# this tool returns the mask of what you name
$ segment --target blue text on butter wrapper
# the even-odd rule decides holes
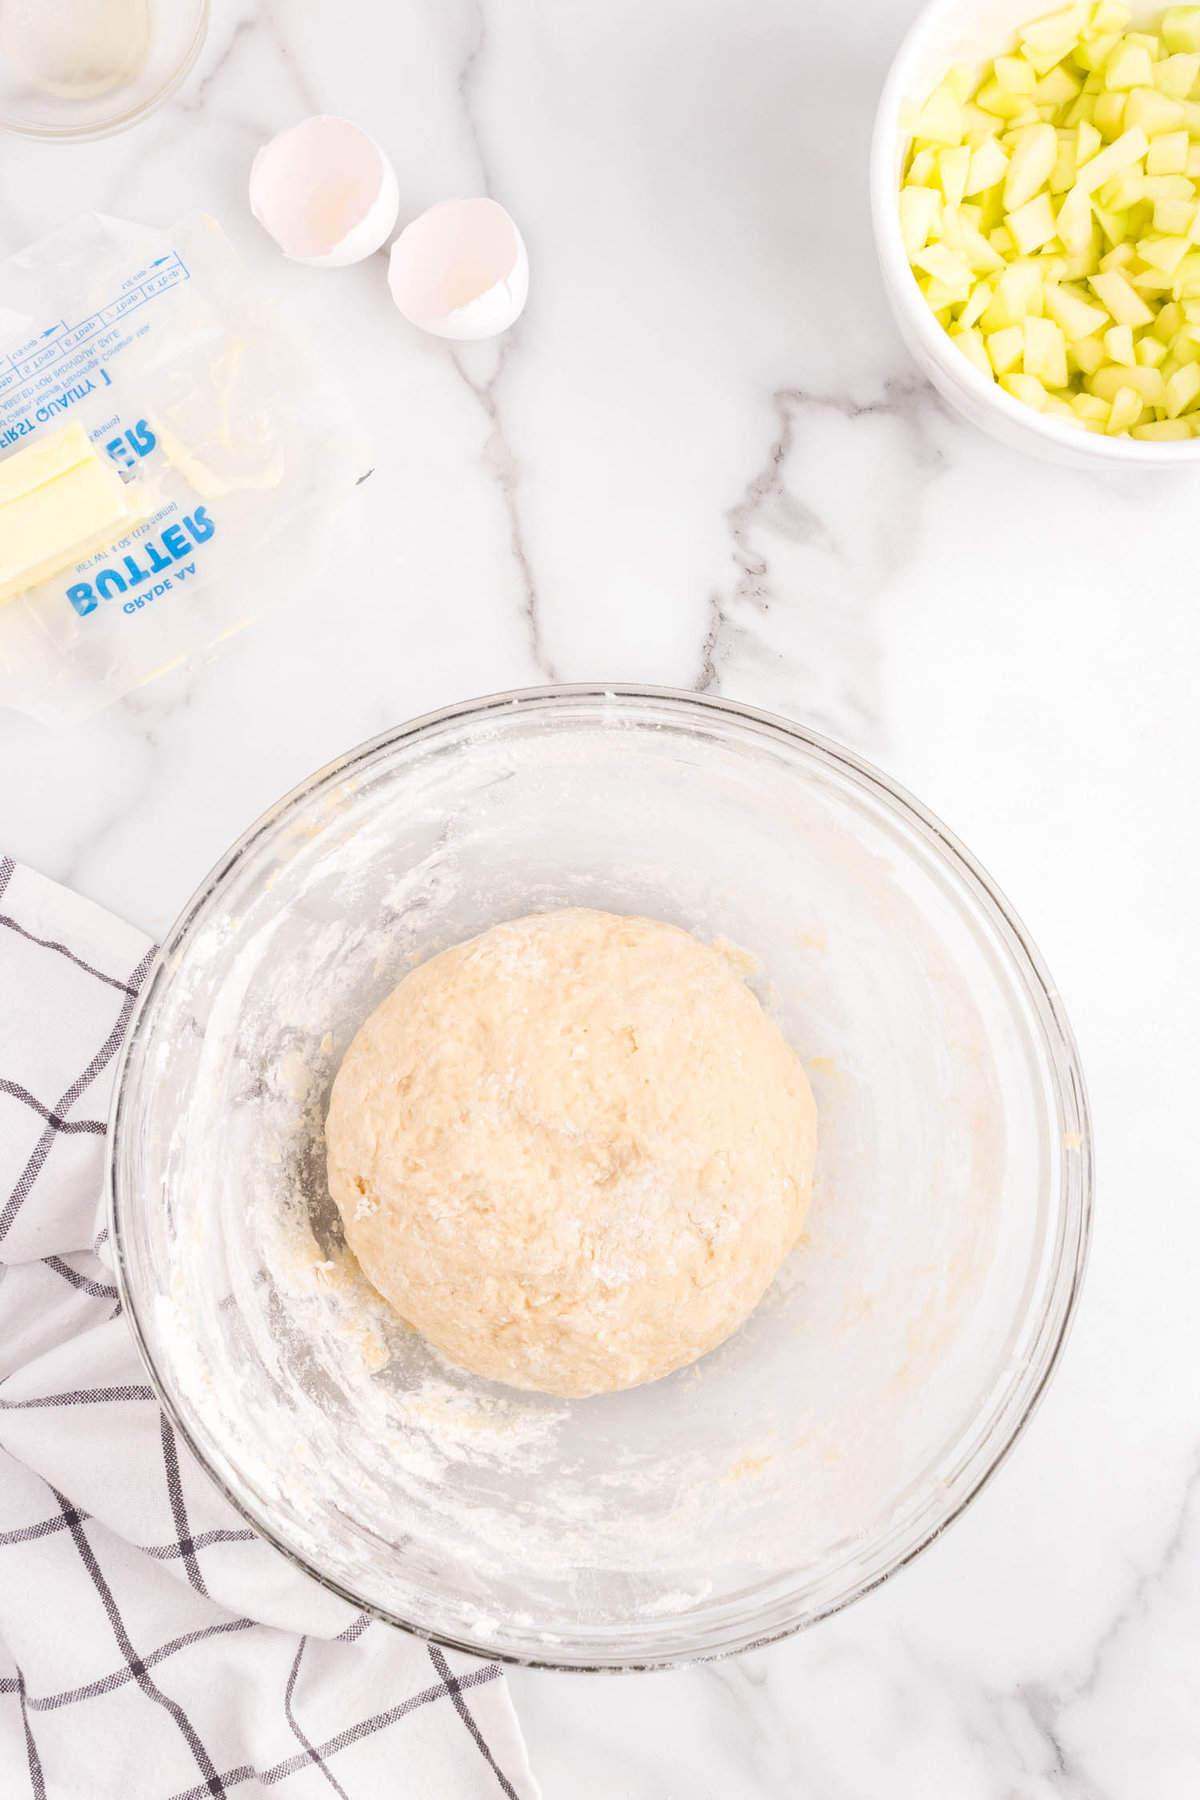
[[[119,566],[103,569],[94,574],[91,581],[75,584],[67,588],[67,597],[77,614],[85,616],[95,610],[101,601],[120,595],[170,570],[175,563],[192,554],[194,546],[208,543],[217,529],[206,507],[200,505],[193,514],[184,515],[181,524],[168,525],[157,538],[148,538],[138,544],[136,554],[132,552],[122,555]]]

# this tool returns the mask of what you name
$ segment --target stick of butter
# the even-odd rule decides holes
[[[7,601],[123,537],[144,517],[132,489],[124,483],[115,468],[94,450],[82,425],[75,421],[0,462],[0,603]]]

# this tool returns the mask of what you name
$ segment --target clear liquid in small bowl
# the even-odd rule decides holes
[[[207,0],[0,0],[0,125],[28,134],[64,138],[102,135],[133,122],[168,95],[189,68],[202,43],[207,20]]]
[[[148,0],[5,0],[0,9],[0,52],[13,75],[24,80],[33,90],[67,100],[87,100],[110,93],[133,79],[144,66],[149,48],[151,24]]]

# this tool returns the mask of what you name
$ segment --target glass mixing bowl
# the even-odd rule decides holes
[[[218,1484],[252,1524],[319,1581],[382,1618],[477,1653],[563,1668],[660,1667],[761,1644],[844,1607],[914,1555],[957,1514],[1006,1452],[1042,1390],[1062,1343],[1084,1263],[1091,1200],[1087,1111],[1076,1053],[1055,989],[1007,904],[940,823],[852,755],[794,726],[728,703],[650,689],[543,689],[457,706],[386,734],[315,775],[266,814],[222,861],[167,937],[128,1037],[110,1141],[111,1224],[124,1303],[162,1404]],[[324,1181],[322,1123],[331,1080],[356,1026],[415,962],[508,916],[568,905],[650,915],[741,946],[758,960],[755,987],[807,1064],[820,1112],[819,1176],[804,1241],[748,1324],[699,1364],[643,1389],[571,1402],[505,1389],[451,1367],[388,1311],[346,1256]]]
[[[210,0],[0,0],[0,126],[26,136],[61,141],[108,137],[140,121],[173,94],[195,64],[207,34]]]

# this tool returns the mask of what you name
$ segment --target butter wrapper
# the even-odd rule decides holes
[[[349,495],[366,459],[349,428],[343,404],[304,342],[256,287],[214,219],[198,214],[163,232],[99,215],[85,215],[0,264],[0,702],[48,724],[73,722],[179,664],[203,658],[312,570],[342,498]]]

